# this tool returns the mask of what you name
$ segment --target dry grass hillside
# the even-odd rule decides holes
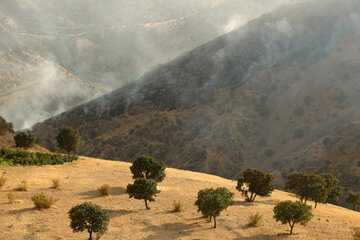
[[[109,210],[111,215],[109,231],[102,239],[194,239],[251,239],[255,240],[272,239],[350,239],[352,228],[360,224],[360,213],[329,204],[320,206],[313,210],[314,217],[307,226],[295,226],[295,236],[287,236],[288,227],[277,222],[272,218],[273,214],[272,209],[277,202],[288,199],[296,200],[292,194],[276,190],[270,198],[258,198],[254,204],[245,203],[239,192],[235,190],[236,182],[211,175],[169,168],[166,171],[167,176],[163,182],[159,184],[160,193],[156,198],[155,202],[150,203],[151,210],[146,210],[143,201],[131,199],[124,193],[127,184],[132,182],[129,163],[110,161],[84,157],[80,157],[80,160],[60,166],[20,166],[12,167],[0,166],[0,169],[8,180],[6,185],[0,190],[0,239],[14,240],[21,239],[35,239],[39,240],[58,239],[86,239],[87,233],[72,233],[69,226],[70,222],[67,213],[73,205],[88,201],[96,203]],[[198,213],[194,204],[198,190],[207,187],[221,187],[226,187],[235,193],[235,204],[222,213],[218,221],[218,229],[213,229],[211,224]],[[49,195],[60,199],[51,210],[35,210],[30,199],[33,193],[44,192]],[[7,193],[13,190],[23,178],[28,181],[29,188],[28,192],[16,192],[17,203],[9,204],[6,197]],[[259,228],[247,227],[248,217],[255,212],[264,213],[263,222]],[[110,184],[112,194],[108,197],[102,197],[98,195],[97,187],[105,183]],[[185,212],[177,213],[171,212],[173,200],[180,200],[184,205]],[[60,180],[61,185],[60,189],[50,189],[52,182],[55,178]]]

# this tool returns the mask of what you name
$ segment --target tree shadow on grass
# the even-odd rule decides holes
[[[21,214],[29,211],[36,210],[33,206],[32,208],[26,208],[14,210],[8,211],[7,213],[12,215],[15,214],[13,215],[17,214]]]
[[[244,200],[243,201],[235,200],[233,205],[236,206],[250,206],[254,205],[254,203],[248,202]]]
[[[89,191],[83,192],[78,195],[80,195],[87,199],[91,199],[101,197],[105,197],[103,196],[102,196],[98,190],[91,190]],[[111,187],[110,192],[110,196],[117,196],[125,194],[125,189],[122,187]]]
[[[126,189],[122,187],[111,187],[111,195],[116,196],[125,194]]]
[[[98,190],[92,190],[84,192],[83,192],[78,195],[84,196],[84,198],[89,199],[91,199],[101,197],[101,196]]]
[[[136,213],[136,211],[124,209],[112,210],[114,209],[108,209],[111,218],[120,217],[124,215],[129,214]]]
[[[275,240],[286,239],[286,237],[282,238],[283,237],[279,237],[279,235],[272,235],[264,234],[260,234],[258,235],[247,237],[234,238],[233,240]]]
[[[153,232],[153,234],[143,239],[148,240],[170,239],[174,239],[183,238],[189,236],[195,231],[195,229],[198,225],[198,223],[187,224],[185,223],[179,222],[176,222],[172,223],[166,223],[162,225],[158,226],[150,226],[145,229],[141,230],[145,232],[148,231]]]

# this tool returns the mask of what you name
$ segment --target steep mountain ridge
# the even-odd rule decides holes
[[[136,82],[35,126],[36,133],[41,136],[46,147],[56,143],[52,141],[61,127],[68,125],[79,130],[83,138],[80,154],[117,160],[131,161],[141,152],[165,161],[169,166],[211,173],[235,179],[246,167],[262,168],[286,179],[286,175],[294,171],[331,172],[341,179],[341,184],[349,189],[359,190],[360,168],[358,163],[359,149],[359,122],[360,112],[358,107],[360,86],[359,56],[359,14],[360,4],[356,1],[345,2],[332,0],[285,7],[252,21],[246,26],[212,41],[146,74]],[[279,176],[277,184],[281,186],[283,182]]]

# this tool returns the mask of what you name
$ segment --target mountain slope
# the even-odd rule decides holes
[[[107,161],[96,159],[80,157],[80,160],[63,165],[53,166],[10,167],[0,166],[1,171],[6,171],[5,177],[9,179],[6,186],[0,190],[0,203],[6,203],[6,194],[19,184],[19,179],[26,179],[29,184],[29,192],[16,192],[16,199],[21,203],[7,204],[1,204],[0,211],[0,238],[7,239],[26,239],[31,238],[43,240],[58,238],[67,239],[85,239],[88,235],[86,231],[82,233],[73,233],[69,225],[68,211],[73,206],[88,200],[95,203],[110,211],[111,218],[108,232],[100,239],[154,239],[158,240],[177,239],[246,239],[250,240],[297,239],[335,239],[350,239],[352,227],[357,227],[360,220],[360,213],[329,204],[325,205],[321,204],[313,210],[314,216],[307,226],[295,225],[293,236],[287,236],[289,229],[288,225],[282,225],[273,219],[273,206],[280,201],[297,199],[291,194],[277,190],[268,198],[257,198],[253,204],[245,203],[239,192],[235,190],[236,182],[211,175],[166,168],[166,179],[157,186],[162,191],[156,196],[156,201],[150,203],[151,210],[145,210],[144,202],[129,198],[125,191],[127,184],[133,181],[129,168],[130,163]],[[225,187],[235,193],[235,204],[217,218],[218,222],[217,228],[213,229],[211,224],[196,211],[195,202],[198,190],[206,187]],[[35,210],[30,199],[32,195],[43,191],[50,196],[59,198],[54,208],[44,211]],[[259,212],[264,215],[261,226],[257,228],[247,227],[249,215]],[[111,187],[112,196],[107,197],[99,197],[96,187],[107,182]],[[180,213],[171,212],[173,200],[179,200],[183,203],[185,211]],[[55,178],[59,179],[62,187],[58,190],[50,189],[51,181]]]
[[[117,160],[132,161],[137,155],[144,153],[165,161],[169,166],[215,174],[235,179],[247,167],[262,168],[279,176],[277,184],[281,187],[287,174],[296,171],[329,172],[335,174],[348,189],[359,190],[360,172],[358,161],[360,152],[359,123],[360,112],[358,106],[360,95],[359,47],[355,44],[360,40],[359,19],[359,3],[355,1],[344,2],[331,0],[284,7],[249,23],[245,26],[204,45],[145,75],[136,82],[35,126],[36,133],[41,136],[45,145],[50,146],[56,144],[53,140],[61,127],[68,125],[79,130],[83,138],[80,154]]]
[[[82,103],[133,81],[147,71],[223,34],[276,7],[294,2],[289,0],[259,0],[243,3],[236,0],[193,0],[189,1],[161,0],[138,0],[134,1],[116,0],[97,1],[93,0],[68,0],[64,1],[44,0],[2,0],[0,4],[0,20],[8,23],[8,31],[1,36],[9,36],[9,44],[0,41],[0,46],[4,49],[4,53],[16,57],[3,58],[1,62],[5,72],[0,79],[0,100],[3,104],[0,113],[15,124],[15,129],[22,129]],[[50,71],[56,71],[67,79],[61,86],[46,85],[36,91],[37,87],[49,73],[43,70],[43,64],[53,66]],[[30,107],[33,117],[24,121],[28,115]],[[19,48],[28,55],[24,61],[24,54],[19,53]],[[19,103],[15,103],[18,98],[25,99]],[[24,88],[28,90],[26,94],[22,94]],[[57,80],[65,78],[60,75]],[[66,92],[67,98],[61,93]],[[59,105],[54,107],[48,105]]]

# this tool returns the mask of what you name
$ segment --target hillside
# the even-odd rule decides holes
[[[292,194],[276,190],[270,198],[258,198],[254,204],[245,203],[239,192],[235,190],[236,182],[211,175],[173,169],[166,169],[167,176],[163,182],[159,184],[160,193],[150,205],[151,209],[146,211],[142,201],[131,199],[124,192],[128,183],[132,182],[129,163],[100,160],[91,158],[81,157],[79,161],[55,166],[10,167],[0,166],[0,170],[5,173],[8,183],[0,191],[0,239],[86,239],[87,233],[80,234],[72,232],[69,226],[68,211],[73,205],[87,201],[96,203],[109,210],[111,215],[109,232],[100,239],[232,239],[267,240],[278,239],[350,239],[351,229],[360,223],[360,213],[349,210],[329,204],[319,206],[313,212],[315,216],[306,227],[298,225],[294,229],[296,234],[292,236],[285,235],[289,231],[288,226],[274,222],[272,209],[278,201],[290,199],[295,200]],[[219,187],[226,187],[235,193],[235,204],[221,214],[218,221],[218,226],[215,230],[197,211],[194,204],[198,190],[207,187]],[[42,211],[34,210],[30,199],[33,194],[39,192],[45,192],[49,195],[60,199],[52,209]],[[14,188],[23,178],[29,182],[29,192],[15,192],[18,203],[7,204],[6,194]],[[249,215],[258,212],[264,213],[263,225],[257,229],[246,226]],[[105,183],[111,184],[112,195],[108,197],[99,197],[96,188]],[[170,212],[173,200],[181,200],[186,210],[180,213],[174,213]],[[61,180],[61,186],[59,190],[50,189],[51,182],[55,177]]]
[[[209,173],[236,179],[243,170],[249,167],[261,168],[278,176],[277,185],[281,188],[287,175],[294,171],[308,171],[318,173],[330,172],[338,177],[342,185],[348,190],[359,190],[360,172],[359,158],[360,152],[360,113],[358,105],[360,94],[359,47],[356,43],[360,41],[359,16],[360,3],[356,1],[345,2],[332,0],[284,7],[252,21],[246,26],[214,40],[146,74],[137,81],[86,104],[80,106],[35,126],[35,130],[47,147],[56,144],[54,140],[59,129],[66,125],[76,128],[80,131],[82,138],[80,154],[90,156],[131,162],[138,154],[144,153],[164,161],[172,167]]]
[[[184,1],[166,0],[108,0],[99,2],[95,0],[68,0],[64,1],[44,0],[2,0],[0,4],[0,18],[1,34],[0,47],[3,53],[0,58],[2,67],[0,79],[0,113],[15,124],[16,130],[30,128],[32,124],[46,119],[133,81],[147,71],[223,34],[245,23],[249,20],[282,5],[293,3],[295,0],[259,0],[248,3],[240,3],[236,0],[188,0]],[[27,117],[31,111],[32,118]]]

